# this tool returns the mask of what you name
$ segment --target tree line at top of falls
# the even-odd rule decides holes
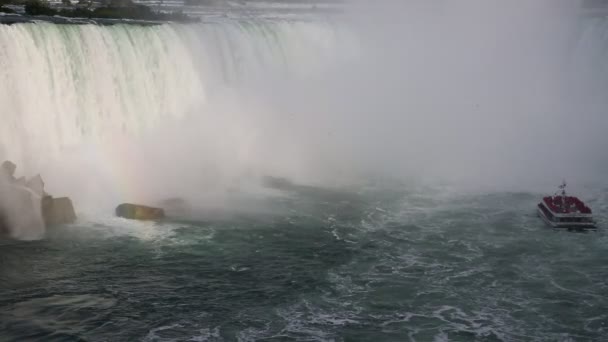
[[[15,13],[13,9],[6,7],[6,5],[19,5],[24,6],[24,11],[26,15],[33,16],[58,16],[72,18],[107,19],[129,19],[159,21],[196,22],[201,19],[187,15],[180,11],[166,13],[153,11],[150,7],[135,3],[131,0],[107,0],[103,1],[101,6],[95,7],[92,0],[80,0],[77,5],[72,5],[70,0],[62,0],[62,4],[61,8],[55,8],[50,5],[47,0],[0,0],[0,12],[9,13]]]

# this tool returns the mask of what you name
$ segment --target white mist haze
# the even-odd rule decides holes
[[[475,186],[524,190],[536,184],[551,186],[563,178],[582,183],[602,176],[606,166],[604,129],[607,125],[606,102],[596,99],[597,89],[592,79],[582,75],[583,70],[594,66],[580,64],[577,55],[587,55],[589,46],[578,46],[582,25],[576,1],[471,1],[414,1],[355,4],[345,21],[358,39],[357,52],[349,51],[349,58],[303,81],[284,80],[258,87],[254,93],[272,106],[276,126],[266,141],[277,155],[269,157],[280,165],[295,165],[285,176],[301,176],[304,182],[324,182],[330,184],[347,179],[366,177],[446,181]],[[280,147],[291,146],[292,153],[284,153],[272,146],[273,138]]]
[[[327,25],[313,22],[268,26],[244,34],[232,28],[218,36],[219,45],[181,45],[174,33],[155,36],[165,54],[145,65],[156,77],[140,85],[153,93],[158,82],[170,81],[171,93],[161,91],[168,114],[154,112],[154,124],[135,130],[115,124],[102,139],[82,134],[79,142],[48,158],[32,155],[47,162],[27,163],[31,174],[41,171],[51,193],[71,195],[77,205],[112,208],[121,201],[148,201],[172,196],[222,202],[233,192],[257,189],[260,177],[268,175],[288,178],[298,182],[335,186],[355,184],[371,179],[445,181],[469,186],[524,190],[555,185],[563,178],[580,183],[597,180],[606,170],[606,103],[603,97],[605,80],[592,72],[598,51],[590,51],[595,38],[579,39],[585,28],[578,14],[577,1],[518,1],[447,0],[389,2],[366,4],[352,2],[345,13]],[[129,113],[131,127],[146,119],[146,113],[123,112],[118,106],[109,118]],[[179,77],[169,77],[181,65],[189,70],[179,70]],[[224,61],[229,59],[233,68],[226,72]],[[137,98],[155,102],[158,97],[148,96]],[[174,58],[169,70],[161,64]],[[121,93],[124,86],[104,91]],[[119,61],[122,55],[112,52],[112,58]],[[11,146],[3,146],[9,159]],[[78,92],[65,95],[78,98]],[[128,102],[128,95],[118,97]]]
[[[576,63],[576,52],[585,54],[577,44],[581,24],[576,1],[458,1],[426,2],[414,1],[354,6],[342,23],[357,37],[356,46],[346,45],[340,60],[330,59],[322,72],[311,73],[304,78],[272,77],[256,80],[255,86],[239,90],[237,103],[220,103],[214,119],[202,119],[177,145],[169,142],[167,146],[181,146],[184,152],[194,145],[200,156],[190,156],[199,163],[205,159],[207,173],[200,181],[207,189],[219,184],[232,184],[242,176],[278,175],[309,184],[344,185],[368,178],[382,179],[448,181],[467,186],[518,190],[551,188],[563,178],[582,183],[602,177],[606,160],[602,151],[606,145],[603,130],[608,123],[605,113],[606,103],[593,101],[596,90],[591,79],[585,79]],[[196,179],[195,174],[184,179]]]
[[[359,164],[355,169],[364,169],[382,176],[422,176],[475,184],[497,184],[502,187],[522,183],[527,185],[548,179],[577,178],[588,179],[594,175],[604,146],[601,128],[606,127],[606,117],[599,108],[590,108],[588,82],[577,77],[578,70],[573,68],[572,54],[579,22],[575,3],[563,1],[445,1],[440,4],[426,1],[366,7],[357,27],[362,44],[362,55],[358,62],[327,73],[312,86],[277,98],[289,98],[283,105],[291,110],[301,108],[299,116],[313,115],[319,127],[333,133],[331,139],[342,144],[337,155],[349,157]]]

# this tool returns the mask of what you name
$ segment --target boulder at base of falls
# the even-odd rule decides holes
[[[46,226],[72,223],[76,220],[76,216],[72,202],[69,197],[54,198],[48,195],[43,197],[41,202],[43,216]]]
[[[116,211],[116,216],[129,219],[140,220],[158,220],[164,218],[165,216],[164,210],[162,208],[158,208],[135,204],[129,203],[124,203],[117,206]]]
[[[35,240],[44,237],[45,226],[41,210],[41,199],[30,189],[15,183],[9,183],[4,180],[0,182],[0,236],[23,240]]]
[[[42,238],[45,232],[45,228],[49,226],[73,223],[76,219],[74,207],[71,200],[66,197],[54,198],[46,193],[44,189],[45,183],[39,174],[26,181],[26,177],[15,178],[16,165],[8,160],[0,164],[0,235],[18,239],[30,240]]]
[[[182,218],[191,216],[193,209],[190,203],[182,198],[177,197],[165,199],[154,204],[160,207],[164,210],[166,216],[177,217],[182,217]]]

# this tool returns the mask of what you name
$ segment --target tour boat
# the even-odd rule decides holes
[[[558,187],[562,190],[551,196],[544,197],[542,201],[538,205],[538,214],[547,224],[555,228],[579,229],[579,230],[596,228],[591,209],[585,203],[575,196],[568,196],[565,191],[566,183],[564,182]]]

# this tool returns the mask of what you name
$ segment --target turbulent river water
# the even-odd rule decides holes
[[[592,341],[608,341],[608,238],[605,234],[608,194],[605,182],[578,182],[579,195],[593,208],[600,228],[597,232],[578,233],[548,229],[536,215],[534,206],[545,193],[537,191],[481,191],[440,182],[398,181],[376,184],[375,178],[328,187],[286,183],[279,190],[255,188],[254,195],[241,196],[233,183],[219,190],[237,198],[211,209],[184,195],[193,206],[187,215],[173,214],[161,222],[137,222],[112,217],[111,205],[141,196],[141,187],[168,183],[178,196],[196,184],[191,174],[174,174],[137,183],[149,173],[165,171],[157,159],[155,168],[133,167],[164,152],[179,161],[211,157],[187,166],[220,165],[216,173],[224,175],[236,168],[244,175],[261,164],[276,163],[262,171],[275,170],[287,160],[260,156],[268,149],[274,158],[294,138],[287,132],[280,141],[266,140],[267,135],[280,136],[287,124],[275,124],[283,117],[259,116],[255,109],[226,111],[225,103],[245,103],[257,94],[268,96],[286,77],[292,81],[316,79],[358,57],[360,45],[349,27],[330,20],[237,19],[219,18],[197,25],[115,26],[33,24],[0,25],[0,156],[16,161],[25,174],[45,170],[51,192],[73,196],[80,217],[76,224],[49,228],[44,238],[34,241],[0,240],[0,341]],[[594,78],[597,90],[606,87],[606,18],[592,18],[582,22],[571,45],[573,60]],[[185,150],[183,142],[174,150],[153,147],[150,154],[129,152],[116,138],[143,136],[174,121],[201,114],[207,124],[192,128],[197,143]],[[303,150],[284,154],[307,161],[308,152],[329,150],[326,136],[341,131],[319,132],[319,125],[302,127],[313,136]],[[604,121],[581,116],[590,132],[573,129],[577,137],[595,136]],[[419,152],[439,153],[427,159],[449,159],[449,155],[430,143]],[[460,125],[462,120],[439,121],[431,115],[429,126]],[[562,147],[583,146],[562,137],[552,141]],[[431,58],[421,53],[407,61],[415,66]],[[83,161],[100,173],[84,174],[77,161]],[[227,178],[217,177],[195,192],[203,192]],[[551,116],[545,113],[537,122],[553,128]],[[65,159],[70,153],[83,154],[85,159]],[[526,139],[520,131],[512,142]],[[289,176],[295,168],[278,169]],[[355,134],[358,142],[373,139]],[[587,140],[595,146],[606,140]],[[159,190],[151,195],[172,195]],[[469,62],[465,53],[458,62]],[[472,164],[476,158],[459,161]],[[601,152],[593,158],[604,160]]]
[[[602,341],[608,336],[607,287],[608,238],[604,232],[578,233],[551,230],[537,217],[533,209],[541,194],[517,193],[460,194],[449,189],[415,188],[399,190],[371,189],[348,192],[302,187],[267,201],[268,214],[226,213],[211,216],[205,221],[137,223],[111,218],[54,229],[46,240],[33,242],[4,242],[0,248],[1,265],[0,310],[1,340],[182,341],[529,341]],[[608,214],[606,189],[587,196],[600,218]]]

